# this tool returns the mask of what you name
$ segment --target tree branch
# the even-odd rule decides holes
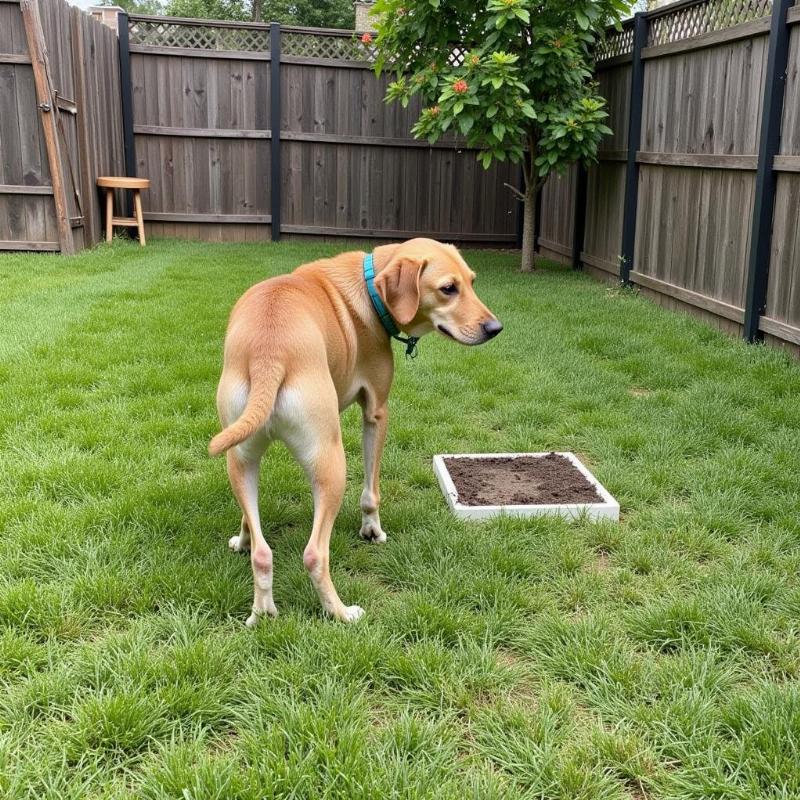
[[[514,195],[517,199],[524,202],[527,196],[516,187],[504,181],[504,186],[508,188]]]

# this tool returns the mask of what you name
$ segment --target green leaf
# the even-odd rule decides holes
[[[494,117],[497,114],[498,110],[498,106],[493,104],[488,109],[486,113],[486,117],[490,119]]]
[[[453,111],[454,115],[456,115],[460,114],[464,107],[464,103],[460,100],[455,103],[453,107]]]

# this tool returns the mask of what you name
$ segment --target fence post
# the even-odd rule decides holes
[[[772,13],[768,55],[762,110],[751,235],[745,301],[744,339],[752,342],[759,338],[759,319],[765,310],[771,246],[776,180],[776,175],[773,169],[774,157],[779,152],[790,35],[787,14],[790,7],[794,5],[794,0],[774,0]]]
[[[121,103],[123,130],[123,140],[125,160],[126,177],[136,177],[136,158],[133,125],[133,108],[130,60],[128,14],[124,12],[118,12],[118,33]],[[127,216],[133,216],[132,201],[129,192],[123,191]],[[130,235],[138,236],[133,228]]]
[[[100,239],[98,224],[101,220],[95,216],[93,199],[96,195],[97,189],[95,185],[94,156],[91,149],[90,122],[87,116],[86,77],[86,51],[84,39],[83,14],[78,8],[72,8],[70,15],[70,30],[73,52],[73,76],[77,109],[76,122],[76,130],[78,146],[81,205],[84,227],[84,246],[88,247]]]
[[[540,187],[536,193],[535,204],[534,245],[534,253],[539,253],[539,240],[541,232],[542,222],[542,197],[543,187]]]
[[[620,271],[620,280],[625,284],[630,283],[630,273],[633,268],[637,214],[639,169],[636,156],[641,141],[642,111],[644,83],[644,63],[642,59],[642,51],[648,41],[649,21],[645,12],[640,12],[635,15],[629,112],[628,143],[621,258]]]
[[[587,168],[579,162],[576,166],[577,171],[575,189],[574,217],[572,251],[572,268],[576,270],[582,269],[581,254],[583,249],[585,233],[588,175]]]
[[[271,159],[271,235],[272,241],[279,241],[281,233],[281,84],[280,68],[281,56],[281,24],[272,22],[270,28],[270,96],[271,100],[270,119],[271,137],[270,141]]]

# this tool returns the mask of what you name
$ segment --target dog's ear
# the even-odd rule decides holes
[[[420,276],[426,264],[425,260],[401,256],[390,262],[375,278],[375,286],[378,293],[391,315],[400,326],[406,325],[412,321],[416,315],[419,307],[420,295],[419,288]]]

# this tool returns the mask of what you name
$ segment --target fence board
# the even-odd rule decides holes
[[[769,1],[753,0],[736,8],[719,5],[712,15],[703,3],[679,5],[650,14],[650,38],[643,54],[645,58],[642,137],[636,161],[641,165],[633,279],[647,295],[679,309],[693,308],[707,319],[718,319],[725,330],[739,329],[742,322],[760,123],[769,37]],[[795,7],[788,16],[793,26],[785,97],[781,154],[774,160],[778,175],[767,308],[760,328],[774,338],[800,343],[800,238],[797,210],[800,206],[800,39],[800,14]],[[598,64],[598,78],[607,101],[614,135],[603,141],[600,163],[589,170],[585,241],[581,259],[587,265],[613,274],[618,272],[624,169],[618,160],[626,150],[632,25],[612,34],[601,50],[607,59]],[[542,226],[547,255],[566,255],[566,210],[573,204],[571,190],[565,195],[547,186]]]
[[[767,292],[766,315],[775,324],[768,322],[761,328],[784,339],[787,325],[796,331],[791,341],[800,345],[800,221],[798,217],[800,206],[800,172],[783,172],[777,176],[777,181],[770,270]],[[794,25],[791,31],[789,58],[783,113],[781,152],[784,159],[800,157],[800,62],[800,25]]]
[[[117,39],[113,31],[60,0],[38,0],[41,30],[49,68],[49,80],[44,89],[50,98],[65,190],[69,233],[64,234],[77,250],[99,239],[101,232],[101,212],[94,184],[98,173],[121,174],[121,136]],[[13,57],[0,65],[0,183],[23,187],[12,193],[7,190],[0,199],[0,236],[7,250],[16,239],[20,249],[52,249],[58,235],[51,175],[34,82],[33,70],[19,5],[6,3],[0,5],[0,52]]]
[[[598,81],[601,94],[607,99],[608,122],[613,134],[604,138],[601,145],[600,162],[588,169],[586,221],[582,260],[594,267],[619,273],[619,259],[621,250],[627,150],[628,128],[627,124],[630,94],[631,68],[629,64],[606,65],[598,72]]]
[[[390,232],[439,232],[444,238],[503,242],[514,241],[517,206],[502,183],[515,181],[517,167],[503,164],[486,172],[476,166],[475,156],[452,138],[433,147],[413,139],[409,131],[419,112],[418,99],[407,108],[383,103],[389,77],[376,78],[362,59],[357,65],[368,69],[349,68],[365,50],[349,33],[291,30],[282,33],[287,56],[281,59],[281,218],[287,232],[326,235],[339,228],[343,235],[388,236]],[[223,51],[205,25],[172,20],[164,37],[153,25],[154,20],[131,16],[131,62],[138,171],[153,181],[146,208],[163,220],[172,215],[202,214],[231,219],[250,213],[261,220],[270,212],[270,136],[270,86],[267,39],[250,37],[264,28],[228,27]],[[239,226],[239,236],[246,236],[249,226]],[[231,53],[248,53],[237,61]]]

